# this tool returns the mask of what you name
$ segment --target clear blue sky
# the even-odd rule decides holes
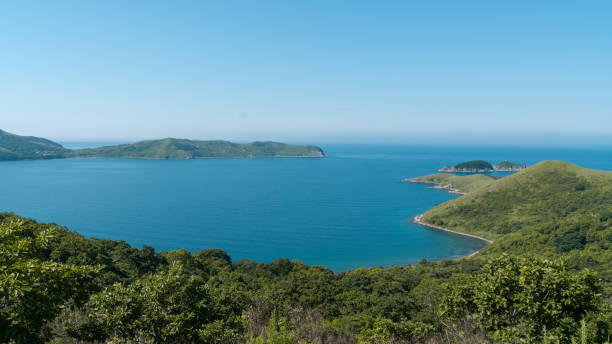
[[[491,137],[501,135],[545,133],[586,137],[612,137],[612,1],[213,1],[16,1],[0,1],[0,128],[13,132],[62,140],[128,140],[174,136],[201,139],[313,141],[406,140],[443,134]]]

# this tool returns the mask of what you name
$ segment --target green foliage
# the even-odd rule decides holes
[[[492,165],[488,162],[481,160],[475,160],[471,161],[464,162],[456,165],[445,166],[438,171],[443,172],[463,172],[467,173],[482,172],[491,172],[494,170]]]
[[[53,320],[68,303],[77,306],[82,304],[96,287],[94,281],[100,269],[89,266],[75,266],[43,260],[43,253],[51,241],[55,232],[52,228],[36,233],[25,228],[22,221],[14,219],[0,222],[0,342],[34,343],[47,341],[52,335],[51,329],[46,326],[48,321]]]
[[[160,159],[181,159],[227,157],[323,157],[324,153],[319,147],[308,145],[291,145],[275,142],[256,142],[245,144],[239,144],[226,141],[201,141],[170,138],[137,142],[132,144],[126,144],[87,149],[69,150],[59,144],[43,138],[19,136],[0,130],[0,161],[7,160],[44,159],[79,157],[137,158]]]
[[[255,142],[247,144],[238,144],[226,141],[198,141],[183,139],[166,138],[168,139],[143,141],[132,144],[127,144],[88,149],[74,150],[71,155],[81,157],[139,158],[168,159],[180,159],[226,157],[286,157],[290,156],[301,157],[324,157],[323,151],[319,148],[314,146],[297,146],[274,142]]]
[[[473,234],[494,240],[493,244],[482,250],[480,254],[487,256],[497,256],[504,252],[516,255],[531,254],[546,257],[565,256],[570,268],[578,269],[587,267],[596,270],[609,286],[612,281],[612,208],[612,172],[599,171],[584,169],[569,163],[550,161],[538,164],[518,173],[495,181],[486,186],[464,196],[435,207],[424,214],[422,221],[462,232]]]
[[[458,170],[492,170],[493,166],[488,162],[481,160],[472,160],[474,161],[469,161],[461,163],[458,164],[453,167]]]
[[[69,151],[59,144],[46,139],[28,136],[19,136],[0,130],[0,161],[7,160],[41,159],[63,158]]]
[[[91,310],[88,321],[72,331],[73,335],[82,339],[114,339],[122,341],[143,341],[153,343],[213,343],[227,341],[237,336],[241,329],[239,310],[229,299],[211,289],[201,277],[188,275],[179,264],[173,264],[168,270],[138,279],[128,286],[116,284],[93,296],[88,306]],[[102,338],[95,337],[102,334]]]
[[[276,312],[273,312],[271,318],[269,319],[268,326],[261,335],[257,336],[252,335],[246,339],[246,344],[298,344],[298,340],[295,334],[291,331],[287,319],[278,319]]]
[[[422,340],[426,339],[436,328],[432,325],[416,321],[406,321],[394,322],[388,319],[378,318],[371,329],[365,329],[357,336],[357,342],[361,344],[372,343],[381,344],[407,341]]]
[[[450,321],[449,333],[460,337],[467,334],[461,331],[466,322],[474,322],[474,331],[482,331],[486,336],[503,343],[536,342],[542,341],[545,335],[554,335],[565,343],[580,327],[580,321],[590,312],[596,311],[600,303],[600,290],[593,272],[587,269],[575,274],[570,273],[563,262],[559,260],[534,259],[530,257],[520,258],[503,255],[487,264],[464,284],[449,286],[451,292],[445,296],[441,306],[441,314]]]

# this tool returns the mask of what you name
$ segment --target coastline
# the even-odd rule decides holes
[[[416,178],[407,178],[403,180],[404,182],[413,183],[423,184],[434,185],[427,188],[429,188],[441,190],[446,190],[448,193],[464,195],[467,194],[455,188],[452,184],[442,185],[442,183],[438,183],[430,181],[425,181],[419,180]]]
[[[146,160],[185,160],[208,159],[257,159],[280,158],[326,158],[326,155],[319,156],[261,156],[245,157],[241,156],[233,157],[200,157],[178,158],[166,158],[144,157],[113,157],[91,156],[81,156],[59,157],[50,158],[32,159],[1,160],[0,162],[30,161],[54,160],[77,159],[105,159]]]
[[[487,244],[485,247],[493,243],[493,241],[476,235],[459,232],[435,225],[429,224],[421,221],[423,214],[419,214],[414,217],[412,222],[421,226],[431,229],[442,231],[459,235],[469,237],[483,241]],[[473,256],[482,250],[482,248],[465,256],[457,258],[455,259],[468,258]]]

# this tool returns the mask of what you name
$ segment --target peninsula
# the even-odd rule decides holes
[[[520,171],[527,168],[526,164],[520,164],[508,161],[503,161],[497,164],[493,165],[487,161],[481,160],[472,160],[455,165],[451,165],[445,166],[438,170],[440,172],[444,172],[471,173],[478,173],[499,172]]]
[[[563,161],[544,161],[515,174],[495,180],[460,197],[436,206],[418,217],[419,223],[436,228],[441,228],[486,239],[495,242],[482,250],[481,255],[493,256],[505,253],[514,255],[533,254],[550,257],[564,256],[572,267],[586,266],[597,271],[605,281],[612,281],[612,251],[609,247],[612,236],[612,172],[587,169]]]
[[[438,189],[446,190],[450,193],[464,194],[484,186],[500,178],[501,177],[481,174],[462,175],[460,176],[452,174],[442,173],[429,175],[415,178],[408,178],[404,179],[404,182],[430,184],[434,185],[433,188]]]
[[[204,141],[170,138],[142,141],[130,144],[115,145],[96,148],[71,150],[57,143],[47,139],[30,136],[20,136],[0,130],[0,161],[15,160],[33,160],[81,157],[86,158],[131,158],[154,159],[174,159],[217,158],[227,157],[236,158],[281,157],[324,157],[325,155],[322,149],[316,146],[308,145],[291,145],[275,142],[257,142],[241,144],[218,140],[212,141]]]

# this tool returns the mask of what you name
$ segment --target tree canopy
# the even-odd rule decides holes
[[[137,249],[119,241],[84,238],[78,234],[52,224],[38,223],[6,213],[0,214],[2,271],[1,342],[18,343],[54,342],[229,343],[461,343],[466,338],[502,342],[515,337],[548,339],[566,344],[583,336],[593,343],[604,343],[611,332],[612,311],[596,274],[590,270],[575,270],[562,260],[532,257],[522,258],[502,255],[485,259],[475,257],[456,261],[422,262],[413,266],[359,269],[337,273],[320,266],[307,266],[300,262],[282,259],[269,263],[259,263],[247,260],[233,262],[226,253],[218,249],[203,250],[193,254],[185,250],[157,252],[149,246]]]

